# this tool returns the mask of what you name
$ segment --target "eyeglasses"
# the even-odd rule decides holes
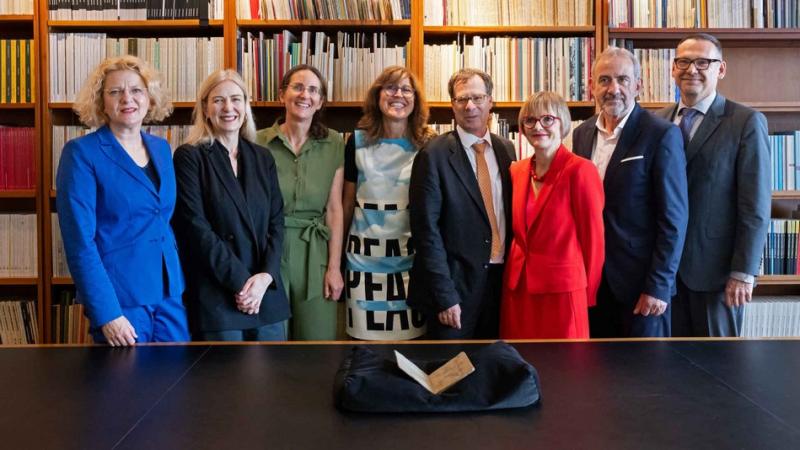
[[[142,98],[146,92],[144,88],[138,87],[132,87],[127,90],[123,88],[112,88],[105,90],[106,95],[112,98],[116,99],[122,96],[126,91],[130,97]]]
[[[471,100],[474,105],[479,106],[485,103],[490,96],[486,94],[480,94],[482,95],[454,97],[452,100],[453,103],[460,106],[466,106]]]
[[[383,91],[387,94],[391,96],[395,96],[399,92],[405,97],[411,97],[415,95],[415,90],[411,86],[387,85],[383,87]]]
[[[297,94],[301,94],[305,91],[312,95],[312,96],[316,95],[321,94],[321,88],[317,86],[306,86],[301,83],[295,83],[288,86],[291,90]]]
[[[522,123],[524,127],[529,128],[534,128],[537,122],[541,124],[543,128],[551,128],[556,122],[560,120],[558,117],[550,115],[543,115],[538,117],[532,116],[527,116],[522,119]]]
[[[720,59],[698,58],[693,59],[685,58],[675,58],[673,61],[675,65],[678,69],[684,70],[688,69],[690,65],[694,64],[695,68],[698,70],[704,70],[708,69],[711,63],[720,62],[722,61]]]

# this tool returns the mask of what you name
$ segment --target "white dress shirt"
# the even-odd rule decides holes
[[[488,130],[484,136],[476,136],[465,131],[460,126],[456,126],[456,130],[463,146],[473,171],[477,180],[476,158],[477,154],[471,146],[478,141],[483,140],[488,144],[484,152],[484,157],[486,161],[491,182],[493,206],[500,239],[503,244],[506,242],[506,227],[504,207],[502,180],[498,163],[493,150],[490,132]],[[493,264],[499,264],[504,262],[505,250],[505,245],[502,245],[502,249],[496,258],[489,260]]]
[[[598,130],[595,146],[591,159],[598,170],[601,178],[603,180],[609,163],[621,135],[624,126],[634,108],[631,109],[610,133],[605,130],[604,123],[604,116],[601,112],[597,119],[595,125]]]

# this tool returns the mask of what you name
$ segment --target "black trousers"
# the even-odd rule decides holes
[[[597,295],[597,305],[589,310],[590,332],[590,338],[654,337],[671,337],[671,306],[669,305],[664,313],[659,316],[645,316],[632,314],[639,298],[622,300],[615,297],[604,274]]]
[[[461,330],[441,324],[437,315],[427,315],[427,332],[425,338],[430,339],[496,339],[499,335],[499,314],[504,264],[490,264],[486,272],[487,279],[484,290],[479,297],[480,301],[475,304],[461,304]]]

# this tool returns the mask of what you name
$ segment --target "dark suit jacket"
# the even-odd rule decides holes
[[[680,130],[672,124],[644,110],[636,104],[628,119],[609,163],[603,183],[606,199],[604,212],[606,255],[604,274],[613,294],[620,301],[634,305],[641,293],[645,293],[668,303],[675,291],[675,278],[683,247],[688,216],[686,166]],[[574,152],[590,160],[597,134],[595,115],[576,129],[573,135]]]
[[[411,231],[416,252],[410,275],[408,305],[434,315],[457,304],[462,304],[462,312],[477,304],[485,286],[491,251],[491,229],[476,178],[456,130],[434,138],[416,156],[412,171],[409,191]],[[511,237],[511,183],[508,169],[514,157],[513,143],[501,137],[492,134],[492,147],[498,163],[502,180],[506,226],[507,246]]]
[[[771,197],[770,173],[771,169],[767,122],[763,114],[718,94],[686,149],[689,202],[689,219],[685,244],[678,274],[686,286],[695,291],[722,291],[732,270],[753,275],[757,274],[770,217]],[[657,114],[668,120],[673,120],[678,104],[661,109]]]
[[[140,134],[161,182],[158,191],[145,173],[124,150],[108,127],[104,126],[94,132],[68,142],[63,149],[57,175],[57,206],[66,255],[79,298],[86,308],[86,314],[93,326],[98,327],[122,315],[122,307],[126,308],[160,303],[166,297],[178,296],[183,292],[184,282],[170,221],[175,205],[176,186],[169,145],[164,139],[144,133]]]
[[[284,233],[282,196],[279,188],[275,162],[269,150],[240,138],[238,167],[239,179],[235,177],[225,148],[217,141],[210,145],[193,146],[183,145],[175,151],[174,159],[178,188],[178,201],[173,222],[188,282],[184,299],[190,314],[190,326],[195,331],[211,331],[249,329],[284,320],[290,316],[288,303],[280,274],[280,262]],[[263,299],[258,315],[246,315],[236,308],[234,296],[251,276],[263,272],[270,274],[274,280]]]

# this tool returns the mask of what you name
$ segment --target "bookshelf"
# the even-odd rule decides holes
[[[295,18],[263,19],[239,16],[239,0],[220,0],[218,14],[209,21],[194,19],[129,20],[58,20],[50,19],[47,0],[33,0],[35,8],[31,15],[0,15],[0,38],[32,39],[37,87],[35,102],[0,104],[0,123],[35,127],[36,188],[0,191],[0,212],[22,212],[36,215],[38,276],[0,278],[0,295],[24,293],[36,299],[39,331],[45,342],[53,342],[51,309],[63,291],[72,287],[72,279],[55,273],[52,214],[55,210],[53,128],[79,125],[70,100],[51,100],[50,71],[50,35],[57,33],[103,33],[109,38],[222,38],[222,66],[236,68],[238,38],[263,34],[266,38],[289,30],[299,38],[303,32],[320,33],[335,41],[336,33],[361,34],[371,39],[373,34],[384,35],[388,46],[405,46],[405,64],[422,79],[439,64],[426,63],[426,49],[433,45],[470,42],[473,38],[554,39],[583,38],[593,43],[595,55],[608,45],[610,38],[631,40],[637,48],[673,48],[680,38],[697,28],[609,28],[609,0],[587,1],[591,19],[589,23],[550,26],[542,25],[520,25],[511,20],[504,25],[439,25],[426,22],[426,0],[408,0],[409,18],[393,17],[385,11],[359,11],[336,15],[344,20]],[[800,85],[793,79],[800,70],[800,30],[783,28],[749,29],[723,28],[702,28],[722,39],[730,74],[720,85],[720,92],[767,113],[771,132],[800,130]],[[350,132],[362,112],[360,96],[356,98],[335,98],[327,103],[326,123],[337,130]],[[759,291],[800,294],[800,276],[775,276],[760,277]],[[258,127],[269,126],[283,111],[283,105],[275,99],[260,99],[252,103]],[[776,191],[773,196],[773,215],[784,218],[800,205],[800,191]],[[494,112],[514,126],[522,98],[495,101]],[[447,98],[429,98],[432,123],[449,123],[452,116]],[[575,120],[585,120],[595,113],[595,103],[588,97],[584,99],[570,98],[568,104]],[[175,104],[175,113],[166,121],[167,125],[188,124],[193,103],[190,99],[179,99]],[[647,102],[642,106],[659,109],[667,103]],[[753,79],[759,80],[760,89],[750,89]],[[507,0],[486,0],[493,5]],[[554,5],[568,4],[549,0]],[[465,4],[478,0],[461,0]]]
[[[16,182],[0,184],[0,215],[18,217],[25,216],[30,218],[25,223],[30,225],[32,229],[16,230],[13,225],[21,222],[5,222],[16,233],[23,232],[25,238],[15,233],[12,240],[7,233],[0,240],[0,245],[6,246],[8,261],[0,261],[0,274],[0,300],[18,300],[33,301],[36,318],[30,321],[37,331],[42,330],[44,323],[43,312],[44,296],[41,272],[41,253],[43,245],[40,222],[40,213],[42,209],[42,188],[39,180],[41,155],[41,134],[39,88],[38,15],[34,9],[25,14],[9,14],[8,4],[0,9],[0,37],[4,44],[19,42],[12,67],[12,56],[6,48],[2,49],[4,69],[18,67],[15,77],[23,77],[31,98],[22,88],[12,98],[7,93],[0,93],[0,125],[4,127],[0,136],[6,145],[18,149],[14,158],[24,157],[26,162],[23,168],[15,167],[11,159],[3,159],[0,164],[6,166],[0,173],[9,180],[13,170]],[[25,148],[20,148],[21,141],[5,141],[10,137],[4,133],[19,127],[31,128],[30,134],[24,137]],[[11,258],[21,256],[9,254],[15,250],[21,251],[28,267],[23,275],[14,269],[15,263]],[[23,247],[16,245],[21,239],[30,244]],[[23,57],[25,41],[29,41],[27,54]],[[20,183],[23,171],[26,179],[24,188]],[[6,148],[5,155],[15,150]],[[3,86],[11,85],[7,79]]]

